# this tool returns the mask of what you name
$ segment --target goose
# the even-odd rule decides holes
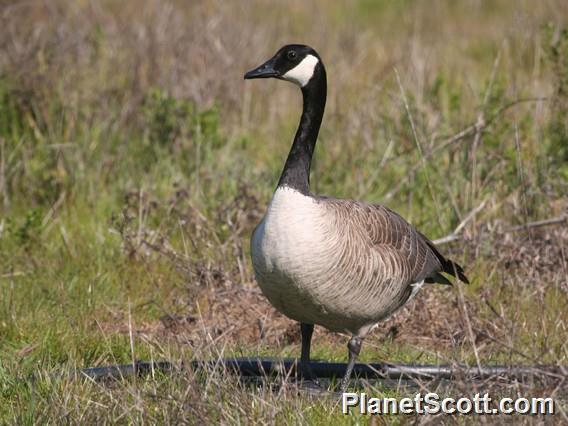
[[[397,213],[382,205],[353,200],[316,195],[310,192],[310,166],[325,108],[327,87],[326,71],[320,55],[308,45],[292,44],[283,47],[269,60],[245,74],[244,79],[273,78],[289,81],[300,87],[303,97],[303,110],[293,143],[274,193],[264,216],[253,232],[251,240],[251,256],[255,277],[264,295],[279,312],[300,323],[301,341],[300,374],[309,383],[320,386],[310,367],[310,349],[314,325],[322,326],[333,332],[345,333],[351,336],[348,342],[348,364],[340,385],[341,392],[345,392],[364,339],[377,324],[391,315],[412,298],[425,283],[453,284],[443,274],[448,274],[465,283],[470,283],[461,266],[443,256],[431,241]]]

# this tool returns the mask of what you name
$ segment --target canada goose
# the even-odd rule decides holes
[[[256,278],[264,295],[282,313],[300,323],[302,340],[300,367],[304,377],[317,382],[310,369],[310,346],[314,323],[333,331],[351,333],[348,344],[349,360],[346,372],[341,383],[341,390],[345,392],[364,338],[381,320],[385,319],[413,297],[424,283],[452,284],[440,273],[446,273],[468,283],[462,267],[441,255],[433,243],[395,212],[381,205],[314,195],[309,190],[310,165],[325,107],[327,86],[325,69],[322,60],[315,50],[305,45],[288,45],[283,47],[268,61],[243,75],[245,79],[272,77],[293,82],[301,88],[303,99],[303,110],[298,129],[279,181],[265,215],[254,231],[251,240],[251,255]]]

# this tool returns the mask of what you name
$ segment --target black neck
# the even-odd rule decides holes
[[[326,72],[321,62],[316,65],[313,76],[307,85],[302,88],[303,100],[303,110],[298,129],[279,181],[278,187],[285,186],[292,188],[304,194],[309,194],[309,182],[311,161],[324,112],[326,99]]]

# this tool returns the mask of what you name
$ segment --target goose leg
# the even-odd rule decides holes
[[[311,340],[314,328],[313,324],[300,323],[301,333],[301,341],[302,339],[301,348],[300,371],[302,378],[310,381],[318,387],[319,387],[319,382],[317,378],[313,372],[310,365],[310,356]]]
[[[343,394],[346,391],[349,384],[351,375],[357,358],[360,352],[362,344],[362,339],[356,336],[352,336],[348,343],[349,359],[346,371],[344,376],[341,382],[340,390]]]

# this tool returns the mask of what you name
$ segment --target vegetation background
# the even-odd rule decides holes
[[[258,291],[250,265],[248,239],[271,197],[297,124],[302,102],[296,87],[278,81],[244,82],[242,73],[270,57],[280,46],[294,41],[313,45],[323,57],[328,71],[328,102],[311,179],[314,192],[383,203],[395,209],[433,239],[455,234],[457,239],[440,247],[467,268],[471,286],[430,287],[365,341],[362,360],[420,363],[568,364],[568,231],[565,220],[568,204],[568,3],[564,1],[385,1],[203,1],[20,0],[0,3],[0,423],[276,423],[377,422],[355,416],[344,417],[332,401],[298,397],[291,384],[278,389],[245,387],[235,377],[218,370],[204,374],[187,371],[104,384],[61,378],[72,369],[147,359],[191,360],[236,356],[299,356],[298,326],[275,312]],[[537,383],[504,385],[493,392],[527,396],[554,396],[557,400],[556,421],[567,421],[565,383]],[[345,360],[345,338],[317,330],[313,357],[326,360]],[[458,418],[389,418],[397,422],[466,422]],[[401,394],[406,391],[367,384],[374,395]],[[457,381],[454,392],[471,395],[478,385]],[[555,225],[523,228],[526,223],[560,217]],[[544,420],[524,417],[525,423]]]

